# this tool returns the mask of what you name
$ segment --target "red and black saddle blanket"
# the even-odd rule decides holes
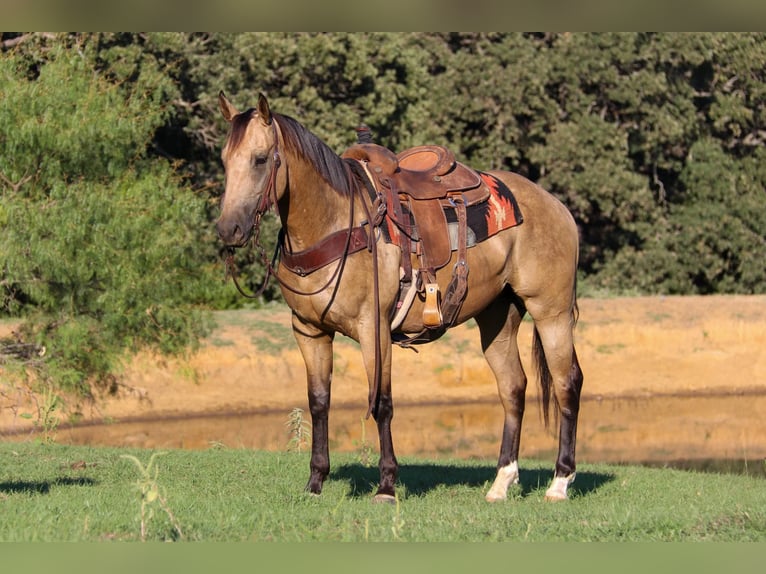
[[[520,225],[523,221],[523,216],[512,191],[499,179],[487,173],[479,172],[482,181],[489,189],[489,195],[487,200],[466,207],[467,223],[467,247],[471,247],[491,237],[501,231]],[[385,218],[387,223],[381,226],[386,242],[400,244],[398,240],[400,234],[404,233],[411,239],[414,252],[418,241],[417,224],[404,203],[401,204],[405,222],[398,222],[389,217]],[[444,210],[449,229],[452,251],[458,250],[458,222],[456,208],[445,205]]]

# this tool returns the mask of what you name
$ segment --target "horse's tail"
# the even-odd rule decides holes
[[[540,336],[536,326],[533,331],[533,361],[540,387],[541,394],[540,399],[541,406],[545,427],[548,428],[551,397],[552,376],[549,368]],[[579,318],[579,309],[576,296],[576,278],[575,280],[571,320],[573,330]],[[557,400],[554,393],[553,398],[555,406],[554,413],[556,420],[558,419],[559,408]],[[574,348],[572,349],[574,364],[577,364],[576,356]]]
[[[549,418],[552,378],[545,355],[541,339],[536,326],[533,331],[533,357],[534,365],[540,387],[541,397],[540,397],[542,413],[546,429],[549,425]]]

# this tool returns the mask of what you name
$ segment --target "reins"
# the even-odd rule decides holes
[[[382,222],[385,212],[385,202],[378,201],[378,208],[375,214],[375,220],[372,219],[371,211],[362,195],[362,201],[367,219],[370,224],[372,231],[370,235],[369,247],[372,255],[373,275],[374,323],[375,356],[374,363],[374,382],[372,392],[369,398],[369,405],[365,418],[368,420],[373,411],[377,412],[380,395],[379,391],[382,374],[381,369],[382,360],[381,351],[380,299],[379,286],[379,271],[378,266],[377,243],[375,236],[375,230]],[[365,186],[368,182],[375,188],[371,178],[366,175]],[[362,163],[355,164],[361,165],[366,173],[366,168]]]
[[[224,260],[226,272],[226,277],[231,277],[234,284],[239,293],[246,298],[255,299],[259,298],[264,292],[268,285],[270,277],[275,274],[274,269],[274,264],[278,256],[279,250],[278,244],[271,261],[266,257],[265,248],[259,243],[260,225],[261,213],[256,213],[254,226],[255,232],[252,241],[253,246],[260,252],[261,260],[266,269],[266,275],[260,287],[253,293],[247,293],[238,282],[236,265],[234,261],[235,247],[225,247],[221,253],[225,255]]]
[[[277,207],[276,186],[276,178],[278,169],[281,164],[281,157],[279,153],[279,142],[276,127],[276,122],[272,119],[272,126],[275,143],[272,159],[272,163],[266,188],[255,210],[253,226],[254,232],[252,243],[260,253],[262,261],[266,268],[266,276],[262,284],[253,294],[249,294],[244,291],[238,281],[234,259],[235,247],[227,247],[221,252],[226,254],[224,261],[227,275],[231,277],[236,288],[243,297],[254,299],[260,297],[266,289],[271,275],[276,276],[273,264],[278,256],[279,246],[278,244],[271,262],[265,255],[265,249],[261,246],[259,241],[261,216],[270,208],[270,194],[274,194],[273,204]]]

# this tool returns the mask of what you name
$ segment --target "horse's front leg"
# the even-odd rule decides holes
[[[310,476],[306,490],[314,494],[321,494],[323,483],[329,473],[330,466],[328,428],[333,362],[333,345],[334,333],[327,333],[303,322],[294,314],[292,324],[293,332],[303,357],[306,367],[309,406],[312,420],[312,451],[310,463]]]
[[[393,403],[391,391],[391,363],[392,353],[390,332],[386,323],[382,322],[383,327],[380,331],[379,342],[375,340],[374,329],[370,329],[366,336],[360,336],[360,343],[369,383],[369,398],[373,416],[377,425],[380,449],[379,469],[380,473],[379,485],[373,501],[378,502],[395,502],[395,484],[398,474],[398,463],[395,455],[391,431],[391,423],[393,416]],[[380,353],[379,362],[375,358],[375,345],[379,343]],[[376,386],[376,369],[380,370],[379,386]]]

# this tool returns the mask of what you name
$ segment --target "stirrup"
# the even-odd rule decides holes
[[[426,328],[437,328],[441,326],[443,321],[440,305],[439,288],[437,283],[427,283],[425,286],[426,299],[423,311],[423,323]]]

